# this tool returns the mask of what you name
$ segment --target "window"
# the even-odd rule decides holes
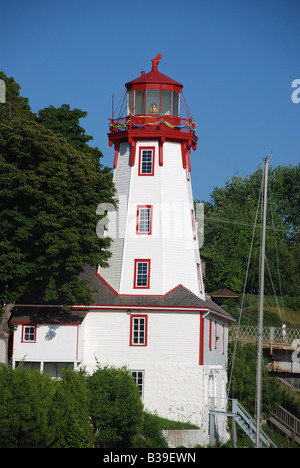
[[[140,114],[144,115],[145,113],[145,90],[136,90],[135,93],[135,103],[134,114]]]
[[[217,323],[215,320],[215,349],[217,349],[217,342],[218,338],[217,333],[218,328],[217,327]]]
[[[147,346],[147,315],[131,315],[130,318],[130,346]]]
[[[150,235],[152,232],[152,206],[150,205],[138,205],[137,210],[137,218],[136,233],[139,234],[146,234]]]
[[[223,323],[222,326],[222,354],[225,354],[225,327]]]
[[[195,221],[194,210],[191,210],[191,216],[192,224],[193,238],[196,239],[196,228]]]
[[[140,148],[139,161],[139,175],[148,176],[153,176],[154,174],[154,147],[149,147],[145,148]]]
[[[157,114],[159,113],[160,105],[160,90],[158,89],[148,89],[147,92],[147,114]]]
[[[178,93],[174,91],[173,94],[173,116],[179,116],[180,114],[180,102],[179,93]]]
[[[150,259],[141,260],[137,259],[139,260],[135,260],[134,277],[134,288],[142,288],[149,289],[150,285]]]
[[[197,263],[197,269],[198,279],[200,294],[204,293],[203,292],[203,288],[202,277],[201,272],[200,265],[201,264]]]
[[[31,326],[27,325],[23,325],[22,330],[22,342],[36,342],[36,327],[35,325]]]
[[[135,382],[139,389],[139,391],[141,398],[143,397],[144,383],[144,371],[131,371],[132,376]]]
[[[172,113],[172,91],[168,90],[163,90],[161,91],[162,95],[162,114],[167,115],[171,115]]]

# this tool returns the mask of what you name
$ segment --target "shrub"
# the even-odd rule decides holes
[[[143,406],[138,389],[129,371],[124,368],[119,369],[111,367],[106,367],[102,368],[98,366],[95,372],[87,378],[91,401],[90,412],[94,433],[95,447],[133,447],[134,439],[141,431],[143,415]]]

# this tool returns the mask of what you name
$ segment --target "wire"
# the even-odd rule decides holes
[[[252,227],[255,226],[254,224],[243,222],[228,219],[224,218],[218,218],[207,216],[205,216],[205,219],[211,221],[221,222],[226,223]],[[272,226],[266,226],[266,230],[267,229],[275,231],[279,231],[292,233],[299,234],[300,232],[299,232],[295,229],[276,228]],[[260,224],[255,227],[259,228],[263,228]]]
[[[245,299],[245,294],[248,277],[250,262],[252,251],[255,234],[255,231],[258,214],[262,195],[263,185],[263,180],[262,178],[258,201],[253,229],[251,242],[249,252],[247,265],[245,277],[241,303],[238,323],[237,330],[235,338],[235,345],[233,354],[231,370],[228,387],[228,394],[230,394],[230,391],[232,379],[235,360],[236,351],[238,338],[238,334],[242,315],[243,307]]]

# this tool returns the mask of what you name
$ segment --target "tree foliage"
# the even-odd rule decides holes
[[[231,384],[229,397],[238,399],[239,401],[251,415],[255,415],[256,401],[256,383],[257,361],[257,348],[255,344],[251,344],[243,346],[242,342],[237,342],[236,350],[234,354],[234,348],[235,344],[231,343],[229,347],[228,370],[229,376],[233,368]],[[267,370],[263,368],[262,391],[262,412],[268,415],[270,411],[282,404],[282,395],[278,381],[269,375]]]
[[[141,432],[142,428],[143,408],[138,389],[129,371],[124,368],[121,369],[104,367],[104,368],[98,367],[94,373],[88,379],[88,385],[92,396],[91,401],[91,419],[94,430],[95,442],[96,447],[128,447],[133,446],[135,437]]]
[[[87,143],[92,137],[86,135],[84,130],[79,124],[79,119],[85,117],[86,113],[78,109],[70,110],[70,106],[64,105],[59,109],[51,107],[40,112],[37,117],[31,113],[28,100],[19,96],[20,87],[13,80],[4,76],[7,84],[8,102],[0,108],[0,255],[1,259],[0,280],[0,302],[13,301],[21,295],[38,289],[43,291],[43,296],[38,300],[53,301],[60,299],[61,303],[91,302],[92,292],[77,276],[85,264],[106,266],[109,256],[109,239],[99,239],[95,231],[98,220],[96,209],[99,203],[108,202],[113,203],[114,189],[112,182],[112,175],[108,169],[101,166],[99,158],[103,155],[98,149],[89,147]]]
[[[253,235],[253,242],[248,281],[246,291],[250,293],[258,293],[259,258],[261,231],[261,210],[258,209],[262,186],[262,169],[258,168],[253,174],[244,178],[236,175],[230,180],[226,181],[224,188],[215,188],[212,193],[210,202],[206,203],[205,232],[205,242],[201,252],[206,260],[206,287],[207,291],[225,287],[240,293],[243,289],[246,269]],[[289,166],[271,167],[269,173],[269,190],[266,241],[266,257],[268,262],[265,286],[267,294],[274,294],[273,286],[277,294],[297,295],[299,291],[299,212],[300,166],[293,167]],[[252,229],[256,221],[256,230]],[[272,282],[268,274],[270,270]]]
[[[0,365],[0,392],[1,396],[0,415],[0,448],[26,448],[30,447],[53,448],[125,447],[135,447],[138,440],[138,447],[150,446],[154,447],[167,446],[153,415],[153,419],[147,412],[144,420],[143,404],[140,398],[138,389],[129,371],[124,368],[119,369],[107,367],[103,368],[98,367],[91,376],[84,371],[62,370],[60,379],[52,379],[46,374],[27,369],[22,364],[16,369]]]

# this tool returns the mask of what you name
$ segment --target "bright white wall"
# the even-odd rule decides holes
[[[19,361],[23,360],[30,361],[37,361],[74,362],[81,359],[81,342],[80,325],[56,325],[47,324],[43,325],[37,325],[36,338],[36,342],[30,342],[22,343],[22,325],[18,325],[14,333],[13,352],[13,361]]]

